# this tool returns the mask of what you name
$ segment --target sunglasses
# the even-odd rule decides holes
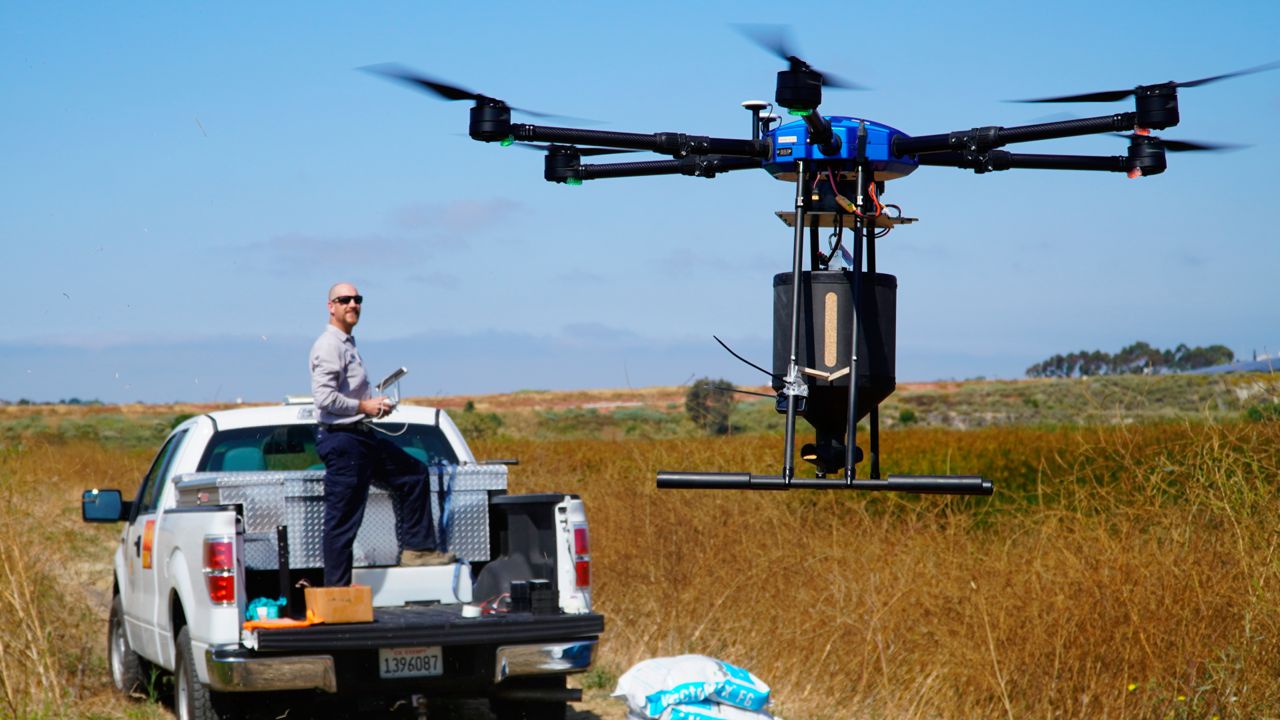
[[[331,299],[331,301],[340,305],[346,305],[352,302],[358,305],[363,305],[363,295],[345,295],[343,296],[338,296]]]

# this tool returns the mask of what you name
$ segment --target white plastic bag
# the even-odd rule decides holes
[[[762,711],[769,702],[770,688],[746,670],[713,658],[700,655],[685,655],[668,658],[656,658],[640,662],[627,671],[619,680],[613,696],[624,698],[633,714],[649,718],[660,718],[666,709],[675,705],[712,701],[729,705],[749,711]]]

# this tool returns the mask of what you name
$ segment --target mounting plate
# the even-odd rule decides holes
[[[812,211],[804,213],[808,226],[812,226],[813,221],[817,219],[819,227],[826,228],[831,228],[835,226],[835,218],[838,213],[831,211]],[[910,224],[918,221],[918,218],[906,217],[892,217],[882,214],[876,217],[875,227],[880,228],[889,228],[899,225]],[[789,227],[794,227],[795,221],[795,211],[776,211],[775,215]],[[847,218],[842,225],[847,228],[852,226],[854,216],[844,213],[839,213]]]

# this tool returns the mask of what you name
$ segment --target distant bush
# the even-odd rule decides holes
[[[42,415],[36,414],[10,421],[0,424],[0,435],[7,437],[19,437],[43,434],[48,434],[52,430]]]
[[[731,431],[736,434],[747,433],[774,432],[781,432],[784,425],[784,416],[778,413],[774,401],[769,399],[762,399],[735,403],[730,416]]]
[[[643,407],[630,407],[616,409],[612,414],[615,421],[621,426],[623,434],[628,437],[645,438],[663,438],[676,437],[682,434],[683,419],[679,414],[664,412],[656,409]]]
[[[569,408],[561,410],[546,410],[536,411],[537,423],[537,435],[541,437],[590,437],[597,438],[609,435],[617,428],[616,420],[612,415],[600,412],[595,408]]]
[[[685,409],[690,421],[710,434],[725,434],[730,430],[729,419],[734,402],[731,396],[733,385],[727,381],[722,379],[700,378],[692,384],[686,394]]]
[[[473,402],[468,400],[462,412],[450,416],[465,438],[472,439],[483,439],[496,437],[503,424],[503,420],[497,413],[489,412],[478,412]]]
[[[908,425],[916,423],[918,421],[918,417],[915,411],[910,408],[903,408],[899,414],[899,423],[903,425]]]
[[[1272,401],[1257,404],[1250,407],[1246,410],[1245,415],[1246,419],[1252,422],[1257,422],[1280,421],[1280,402]]]

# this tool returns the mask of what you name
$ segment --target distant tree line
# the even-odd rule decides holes
[[[0,399],[0,405],[6,405],[10,404],[20,406],[26,406],[44,404],[73,405],[103,405],[102,401],[95,399],[91,399],[83,400],[77,397],[73,397],[68,399],[60,399],[56,403],[36,401],[26,398],[21,398],[16,401],[9,401],[5,399]]]
[[[1229,363],[1234,360],[1234,354],[1229,348],[1217,344],[1204,347],[1189,347],[1182,343],[1172,350],[1155,348],[1145,342],[1138,341],[1113,354],[1097,350],[1055,355],[1028,368],[1026,372],[1028,377],[1067,377],[1133,374],[1156,374],[1185,371]]]

